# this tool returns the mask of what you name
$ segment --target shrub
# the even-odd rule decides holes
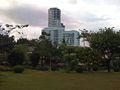
[[[25,56],[23,52],[21,51],[13,50],[8,57],[8,59],[7,59],[9,64],[12,66],[21,65],[22,65],[25,60]]]
[[[81,66],[76,66],[75,71],[78,73],[82,73],[83,71],[83,67]]]
[[[48,71],[49,69],[49,67],[45,66],[37,66],[36,69],[42,71]]]
[[[70,73],[71,72],[71,68],[69,67],[67,67],[63,70],[67,73]]]
[[[119,72],[120,71],[119,68],[114,68],[114,72]]]
[[[11,69],[7,66],[0,66],[0,71],[11,71]]]
[[[52,71],[57,71],[58,69],[58,67],[56,66],[54,66],[52,67],[51,68]]]
[[[38,53],[32,53],[30,56],[30,60],[33,67],[36,67],[38,65],[40,56],[39,55]]]
[[[93,71],[97,71],[98,69],[98,67],[97,66],[93,66]]]
[[[24,67],[22,66],[14,66],[13,69],[14,72],[17,73],[23,73],[24,71]]]

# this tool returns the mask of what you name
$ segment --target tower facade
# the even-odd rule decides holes
[[[57,8],[50,8],[48,11],[48,27],[61,27],[61,10]]]
[[[45,28],[41,31],[43,32],[45,32],[50,35],[45,37],[50,40],[52,43],[53,44],[58,46],[62,44],[63,42],[64,39],[66,41],[64,42],[68,45],[75,46],[79,46],[79,39],[77,39],[79,35],[79,32],[73,30],[71,31],[65,31],[65,27],[63,23],[61,23],[61,10],[57,8],[50,8],[48,11],[48,27]]]

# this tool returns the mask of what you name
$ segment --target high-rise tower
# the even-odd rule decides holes
[[[60,9],[56,8],[50,8],[48,11],[48,27],[61,27],[61,13]]]
[[[41,31],[44,32],[45,32],[50,35],[46,36],[46,38],[52,42],[52,44],[58,46],[62,44],[63,42],[64,39],[66,41],[64,42],[68,45],[79,46],[79,39],[76,38],[79,36],[79,32],[73,30],[71,31],[65,31],[65,27],[63,23],[61,23],[61,10],[57,8],[50,8],[48,11],[48,27],[45,28]]]

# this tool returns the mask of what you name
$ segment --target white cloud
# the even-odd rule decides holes
[[[95,30],[101,28],[101,27],[110,26],[119,28],[120,27],[119,22],[120,24],[120,5],[119,7],[120,1],[118,0],[0,0],[0,22],[7,23],[22,23],[26,22],[32,24],[33,24],[40,23],[36,26],[28,28],[30,29],[29,33],[33,33],[28,36],[29,37],[35,37],[34,28],[36,32],[39,32],[39,30],[41,27],[46,25],[47,27],[47,17],[41,17],[44,16],[47,14],[47,9],[51,7],[57,7],[61,9],[62,13],[62,22],[65,23],[66,27],[70,29],[74,29],[83,28]],[[17,12],[21,12],[20,14]],[[27,15],[28,13],[29,11],[29,15]],[[38,30],[38,26],[40,27]],[[39,11],[41,12],[39,13],[38,13]],[[32,15],[33,17],[33,18],[31,17]],[[43,14],[42,16],[41,13]],[[35,19],[38,18],[37,20]],[[33,34],[34,32],[34,36]],[[36,20],[36,23],[35,22]],[[42,12],[41,11],[42,10]]]

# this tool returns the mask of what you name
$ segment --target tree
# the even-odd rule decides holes
[[[78,64],[78,60],[76,56],[76,52],[75,51],[76,47],[72,46],[67,46],[67,45],[63,43],[64,44],[60,45],[59,50],[61,53],[61,55],[65,64],[66,68],[64,68],[68,71],[66,72],[70,72],[71,70],[75,70],[75,68]]]
[[[16,28],[20,30],[25,27],[28,27],[30,25],[17,25],[3,24],[4,25],[0,25],[0,53],[2,56],[3,57],[7,57],[7,56],[14,46],[15,45],[14,36],[10,34],[16,32],[19,34],[23,34],[21,31],[15,30]]]
[[[39,59],[40,57],[38,53],[32,53],[30,56],[31,65],[34,67],[36,67],[39,63]]]
[[[15,45],[13,49],[11,51],[8,57],[8,63],[12,66],[18,65],[22,65],[26,60],[27,56],[27,46],[24,44],[18,44],[16,45]]]
[[[44,66],[45,65],[50,67],[50,71],[52,66],[53,65],[54,61],[53,59],[55,59],[55,57],[59,55],[59,53],[57,49],[46,37],[46,33],[43,32],[39,39],[39,40],[35,48],[34,52],[38,53],[40,56],[40,60],[41,66]]]
[[[87,40],[88,42],[88,37],[90,36],[90,32],[89,34],[88,30],[84,29],[83,30],[79,29],[81,33],[78,38],[78,39],[82,38],[83,40],[84,48],[86,46],[85,43]]]
[[[76,53],[69,53],[71,54],[66,53],[64,56],[65,61],[66,65],[66,69],[70,71],[72,70],[76,70],[75,69],[78,64],[78,61],[76,57]]]
[[[103,59],[106,59],[107,64],[108,72],[110,72],[111,65],[110,64],[112,59],[111,59],[113,55],[119,51],[120,51],[120,36],[119,32],[117,32],[113,31],[113,28],[103,28],[105,29],[100,29],[100,31],[95,33],[92,33],[88,39],[90,44],[90,47],[97,50],[100,54],[101,53],[102,56],[100,56],[105,58]]]
[[[78,59],[80,63],[82,63],[86,66],[87,66],[89,72],[92,68],[92,66],[98,63],[98,60],[94,59],[97,57],[95,50],[91,49],[93,48],[87,47],[76,47],[76,50],[75,51]]]
[[[14,44],[15,44],[14,39],[13,37],[9,37],[8,35],[1,35],[0,33],[0,53],[8,52],[13,48]]]
[[[29,44],[30,41],[25,38],[22,38],[17,40],[17,44]]]
[[[6,62],[7,57],[11,50],[14,46],[15,45],[14,38],[12,37],[7,36],[9,35],[1,35],[0,33],[0,63]]]
[[[23,52],[17,50],[13,50],[8,57],[8,63],[12,66],[18,65],[22,65],[23,64],[25,60],[25,56]]]
[[[28,45],[24,44],[16,44],[13,49],[13,50],[23,52],[25,54],[26,54],[28,49]]]

